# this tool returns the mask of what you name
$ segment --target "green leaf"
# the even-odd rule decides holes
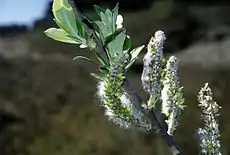
[[[141,46],[140,46],[134,49],[130,52],[131,56],[131,59],[129,63],[125,68],[127,71],[138,58],[139,53],[142,51],[145,46],[143,45]]]
[[[105,80],[106,78],[106,74],[102,74],[94,73],[90,73],[90,75],[99,80]]]
[[[111,10],[107,9],[106,10],[104,14],[105,15],[101,15],[102,24],[103,22],[106,26],[108,32],[109,31],[108,35],[109,35],[115,32],[115,29],[113,29],[113,25],[112,21],[113,15]]]
[[[91,38],[87,38],[86,43],[86,45],[92,49],[96,49],[96,45],[95,41]]]
[[[121,33],[125,31],[125,29],[123,28],[119,28],[121,29],[118,29],[113,33],[105,38],[105,45],[109,43],[114,40],[116,36],[117,36]]]
[[[130,50],[131,46],[131,40],[130,36],[127,35],[124,43],[123,50],[126,51]]]
[[[86,39],[84,38],[79,37],[81,36],[73,36],[69,34],[68,33],[68,37],[72,38],[72,39],[76,40],[82,44],[86,44]]]
[[[108,66],[108,64],[105,60],[105,58],[98,53],[96,52],[94,52],[97,58],[102,66]]]
[[[73,9],[69,3],[68,5],[68,0],[54,0],[52,8],[55,19],[61,26],[65,31],[74,36],[78,36],[78,29],[77,29],[75,13]]]
[[[48,37],[49,37],[55,40],[62,42],[76,44],[80,44],[84,42],[84,41],[78,38],[72,37],[67,34],[64,30],[55,28],[50,28],[48,29],[44,32]]]
[[[111,26],[112,28],[112,22],[113,14],[111,10],[107,9],[106,8],[105,15],[105,20],[103,21],[107,22],[105,23]]]
[[[131,61],[135,59],[136,59],[139,54],[143,49],[145,46],[143,45],[141,46],[140,46],[134,49],[130,52],[132,56]]]
[[[55,19],[53,19],[58,26],[60,29],[61,27],[61,29],[66,31],[58,21],[54,18]]]
[[[103,14],[105,11],[105,9],[100,7],[96,5],[94,5],[94,8],[99,16],[101,15],[101,11]]]
[[[76,18],[76,22],[77,28],[79,32],[78,33],[80,37],[84,38],[85,34],[84,26],[83,25],[81,21],[77,19]]]
[[[107,26],[100,21],[96,21],[95,24],[98,26],[100,34],[102,34],[103,39],[110,35],[111,34],[111,30],[110,32],[108,28],[107,30]]]
[[[115,37],[115,39],[108,44],[109,53],[112,59],[118,55],[123,51],[123,47],[126,36],[123,31],[122,33],[121,33]]]
[[[84,56],[77,56],[72,59],[74,60],[80,59],[85,60],[91,62],[95,64],[99,65],[99,64],[91,59]]]
[[[118,14],[118,12],[119,6],[118,8],[119,3],[118,2],[112,11],[113,13],[112,23],[113,27],[113,31],[117,30],[116,29],[116,22]]]
[[[98,26],[99,30],[103,35],[102,37],[105,38],[109,36],[110,35],[115,32],[115,26],[113,24],[113,13],[112,11],[108,9],[101,11],[101,9],[96,8],[97,12],[98,12],[101,19],[101,21],[97,21],[94,23]]]
[[[102,73],[107,73],[105,74],[109,73],[109,69],[108,68],[104,66],[100,66],[99,69]]]

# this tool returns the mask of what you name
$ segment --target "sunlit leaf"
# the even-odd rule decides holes
[[[101,12],[104,13],[105,11],[105,9],[100,7],[101,6],[94,5],[94,8],[99,16],[100,16]]]
[[[103,56],[102,57],[99,53],[95,52],[95,54],[98,60],[102,66],[108,66],[108,64]]]
[[[101,74],[95,73],[91,73],[89,74],[98,80],[102,80],[106,79],[106,74]]]
[[[123,49],[124,51],[128,51],[131,47],[131,39],[127,34],[124,44]]]
[[[96,21],[95,23],[98,27],[100,32],[101,35],[102,33],[102,37],[105,38],[111,34],[111,30],[110,32],[108,28],[107,30],[107,26],[100,21]]]
[[[85,36],[85,32],[84,27],[81,21],[77,19],[76,18],[76,23],[78,31],[78,33],[80,37],[84,37]]]
[[[98,12],[101,19],[101,21],[96,21],[95,23],[98,27],[100,32],[103,34],[103,38],[105,38],[109,36],[110,35],[115,32],[115,30],[113,24],[113,12],[111,10],[107,9],[105,11],[101,11],[101,9],[98,10],[98,8],[96,8]]]
[[[113,14],[111,10],[107,9],[106,8],[105,15],[105,21],[107,24],[108,22],[110,26],[111,25],[112,27],[112,22]]]
[[[107,74],[109,71],[109,69],[108,68],[104,66],[100,66],[99,69],[100,71]]]
[[[78,29],[76,24],[76,20],[75,13],[73,9],[69,3],[68,4],[68,0],[54,0],[52,10],[53,8],[53,13],[56,21],[60,24],[63,29],[70,34],[76,36],[78,36]]]
[[[140,46],[134,49],[130,52],[131,56],[131,58],[130,62],[125,68],[127,71],[138,58],[139,53],[142,51],[145,46],[143,45],[141,46]]]
[[[118,55],[123,51],[123,47],[126,36],[123,32],[121,33],[115,37],[115,39],[108,44],[109,53],[112,58]]]
[[[113,24],[113,31],[117,30],[116,29],[116,24],[118,13],[118,7],[119,9],[118,4],[119,6],[118,2],[112,11],[113,13],[112,26]]]
[[[99,64],[91,59],[84,56],[77,56],[72,59],[74,60],[80,59],[84,60],[94,63],[98,65],[99,65]]]
[[[82,42],[82,40],[81,39],[72,37],[67,34],[64,30],[55,28],[50,28],[46,30],[45,33],[47,36],[55,40],[62,42],[76,44],[81,44]]]
[[[114,40],[116,36],[117,36],[121,33],[125,31],[125,29],[123,28],[119,28],[121,29],[118,29],[113,33],[105,38],[105,44],[107,44]]]

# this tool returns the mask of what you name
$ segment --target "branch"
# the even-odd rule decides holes
[[[93,23],[90,22],[81,12],[79,8],[75,3],[74,0],[68,0],[69,4],[71,5],[75,12],[76,17],[83,22],[88,29],[92,31],[93,39],[96,43],[98,45],[99,51],[100,52],[104,55],[106,55],[106,56],[109,61],[109,57],[107,53],[106,49],[104,45],[97,35],[94,27]]]
[[[124,88],[126,91],[131,97],[133,101],[135,107],[142,112],[150,119],[152,127],[153,127],[151,131],[149,132],[154,133],[156,133],[157,132],[167,143],[169,147],[173,149],[173,151],[177,150],[177,152],[181,155],[183,155],[183,153],[181,149],[180,148],[177,143],[172,136],[169,135],[165,129],[161,124],[157,118],[155,113],[153,109],[150,109],[146,110],[141,106],[143,103],[143,102],[139,95],[135,92],[127,79],[126,80],[124,84]]]
[[[162,125],[160,123],[156,116],[156,115],[153,109],[145,110],[142,106],[143,101],[142,100],[139,96],[133,89],[127,79],[126,80],[124,83],[124,88],[129,95],[133,101],[135,107],[144,114],[150,119],[152,128],[151,131],[155,133],[157,130],[157,133],[161,135],[164,140],[165,138],[165,140],[170,148],[174,148],[178,151],[180,155],[184,155],[176,142],[173,138],[173,137],[169,135]],[[109,59],[109,57],[106,50],[105,46],[96,34],[95,29],[92,23],[84,16],[82,14],[79,9],[76,5],[73,0],[69,0],[69,4],[72,6],[76,13],[76,17],[82,21],[86,26],[88,29],[92,30],[93,34],[93,38],[96,43],[99,47],[99,51],[107,56],[108,61]]]

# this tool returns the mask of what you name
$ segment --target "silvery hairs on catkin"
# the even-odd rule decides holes
[[[132,100],[130,96],[126,93],[122,86],[124,82],[125,78],[125,68],[127,61],[126,57],[127,59],[128,54],[124,52],[122,52],[119,56],[119,58],[112,63],[110,68],[110,72],[107,78],[103,81],[99,81],[98,86],[98,95],[100,99],[102,102],[102,104],[105,109],[105,115],[107,115],[110,121],[119,126],[126,129],[132,126],[133,125],[138,127],[142,127],[148,129],[150,125],[142,113],[138,110],[136,108],[132,102]]]
[[[151,38],[148,45],[147,52],[144,57],[143,61],[143,65],[144,65],[142,74],[141,78],[142,84],[144,90],[150,93],[151,97],[153,97],[155,101],[160,95],[162,86],[161,79],[161,77],[164,65],[163,48],[163,44],[166,38],[166,37],[163,31],[160,30],[155,33],[154,37]]]

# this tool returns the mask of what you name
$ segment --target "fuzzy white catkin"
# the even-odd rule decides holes
[[[108,117],[109,121],[113,122],[114,124],[126,129],[130,127],[131,123],[124,120],[116,116],[114,112],[106,103],[105,99],[104,99],[106,94],[105,90],[105,86],[106,82],[104,81],[99,81],[97,87],[97,95],[101,101],[102,103],[102,105],[105,109],[105,115]],[[130,105],[130,101],[126,98],[121,96],[121,101],[122,101],[121,103],[126,106]]]
[[[171,56],[167,62],[166,67],[166,73],[165,78],[163,82],[163,88],[161,92],[162,106],[162,113],[166,115],[168,118],[169,114],[170,110],[171,110],[175,103],[173,103],[178,101],[175,101],[173,92],[169,92],[172,91],[177,91],[175,90],[178,86],[179,88],[179,81],[177,73],[177,58],[175,56]],[[169,95],[170,94],[172,95]]]
[[[140,111],[137,110],[132,102],[128,96],[125,92],[120,96],[120,103],[123,107],[127,107],[129,108],[132,115],[132,117],[131,122],[128,122],[118,117],[112,109],[107,105],[105,100],[104,99],[106,94],[105,90],[105,86],[106,82],[104,81],[99,81],[97,87],[98,89],[97,94],[100,99],[102,103],[102,105],[105,109],[105,115],[108,117],[109,121],[113,122],[114,124],[126,129],[132,127],[140,127],[145,130],[150,130],[151,128],[151,124]]]
[[[166,85],[165,88],[164,86],[161,92],[162,106],[161,104],[162,108],[162,113],[166,115],[168,118],[169,115],[170,107],[167,103],[167,102],[169,98],[168,99],[168,94],[167,94],[169,89]]]
[[[98,89],[97,94],[100,99],[103,99],[105,95],[105,82],[103,81],[99,81],[97,87],[97,91]]]
[[[200,102],[199,106],[200,106],[203,113],[202,117],[205,123],[205,125],[203,128],[199,128],[197,132],[200,137],[200,141],[201,141],[200,145],[202,153],[206,154],[210,154],[221,155],[220,148],[221,147],[219,139],[220,135],[219,126],[217,119],[217,118],[219,115],[219,113],[218,112],[221,107],[212,99],[213,94],[209,86],[208,87],[208,83],[207,82],[203,88],[201,88],[201,89],[198,96],[198,101]]]
[[[144,57],[143,62],[143,66],[144,64],[142,75],[141,77],[143,89],[148,92],[149,92],[152,97],[156,97],[160,95],[161,84],[160,79],[160,75],[162,70],[163,50],[163,44],[166,38],[164,32],[160,30],[155,33],[154,37],[151,38],[148,45],[148,50]]]
[[[178,116],[180,115],[184,108],[184,100],[183,96],[182,89],[180,88],[177,68],[178,64],[177,65],[178,61],[177,58],[175,56],[171,56],[167,62],[166,68],[166,72],[165,77],[163,83],[163,88],[161,92],[162,106],[162,113],[166,115],[167,118],[165,122],[167,123],[168,127],[168,133],[169,135],[173,135],[174,130],[175,131],[178,124]]]

